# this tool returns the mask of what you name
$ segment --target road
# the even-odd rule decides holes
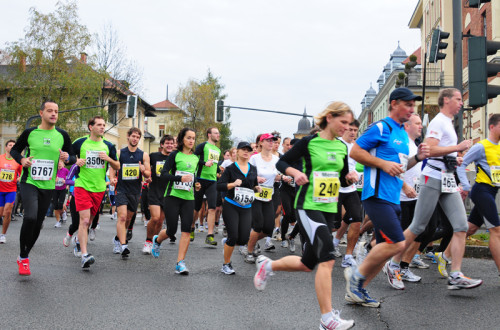
[[[212,249],[204,246],[205,233],[198,233],[188,252],[186,263],[191,272],[189,276],[179,276],[174,273],[177,245],[164,242],[159,259],[142,255],[141,251],[145,236],[145,229],[139,217],[134,230],[134,236],[129,245],[132,252],[129,260],[122,260],[112,253],[115,223],[108,215],[104,215],[95,241],[89,243],[89,250],[97,259],[88,272],[80,270],[80,260],[74,257],[71,248],[65,248],[62,243],[68,224],[58,229],[53,227],[54,218],[47,218],[39,239],[30,255],[32,276],[24,277],[18,276],[16,260],[19,252],[18,238],[22,220],[12,221],[5,244],[0,245],[0,328],[61,329],[69,328],[78,329],[152,329],[161,327],[171,329],[317,329],[320,317],[314,292],[314,273],[279,273],[271,278],[265,291],[259,292],[254,288],[252,280],[256,266],[244,263],[240,254],[233,255],[233,265],[237,273],[231,277],[220,272],[222,261],[222,248]],[[465,259],[464,264],[465,275],[482,278],[485,282],[481,287],[471,290],[450,291],[446,289],[446,280],[441,278],[434,264],[427,270],[415,270],[423,279],[421,284],[407,284],[405,291],[396,291],[390,287],[382,273],[368,286],[371,295],[382,302],[381,308],[377,309],[347,305],[344,300],[345,283],[340,262],[336,263],[333,274],[333,307],[342,310],[342,317],[355,319],[355,329],[489,329],[498,328],[500,278],[492,260],[478,259]],[[276,252],[267,254],[274,259],[286,255],[288,250],[278,247]]]

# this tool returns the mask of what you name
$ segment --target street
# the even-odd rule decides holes
[[[237,274],[230,276],[220,273],[222,262],[221,234],[216,235],[219,245],[216,249],[206,248],[204,242],[206,233],[196,233],[195,241],[191,243],[186,260],[190,273],[188,277],[174,274],[177,246],[164,241],[159,259],[143,255],[141,251],[145,238],[145,229],[139,215],[130,241],[131,255],[127,261],[112,253],[116,222],[106,214],[100,218],[101,227],[97,232],[95,241],[89,243],[89,252],[95,256],[96,262],[87,272],[80,269],[80,259],[73,256],[72,247],[64,248],[62,241],[71,219],[60,228],[54,228],[54,218],[46,218],[40,237],[30,255],[31,276],[23,277],[18,275],[16,260],[19,253],[19,231],[23,220],[12,221],[7,236],[7,244],[0,244],[0,328],[5,329],[21,328],[40,329],[117,329],[152,329],[161,327],[171,329],[318,329],[320,315],[314,291],[314,273],[276,273],[269,281],[265,291],[259,292],[254,288],[252,280],[256,266],[244,263],[236,247],[232,262]],[[391,288],[382,272],[368,287],[371,296],[383,302],[379,309],[347,305],[344,300],[345,284],[340,261],[335,264],[333,275],[333,307],[342,310],[342,318],[355,320],[355,329],[498,329],[500,279],[493,261],[484,259],[465,259],[464,272],[467,276],[484,279],[484,284],[477,289],[454,291],[446,290],[446,279],[440,278],[436,264],[425,270],[413,270],[424,279],[418,284],[406,283],[405,291],[397,291]],[[289,253],[276,242],[277,252],[266,254],[274,260]]]

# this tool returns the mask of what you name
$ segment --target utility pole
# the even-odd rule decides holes
[[[462,0],[453,0],[453,42],[454,64],[454,87],[457,89],[463,94],[463,83],[462,76],[463,72],[462,63]],[[463,106],[459,113],[455,116],[454,121],[455,129],[458,137],[458,141],[463,141],[463,113],[464,111]]]

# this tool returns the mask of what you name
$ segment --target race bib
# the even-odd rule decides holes
[[[54,166],[54,161],[52,160],[34,159],[32,161],[32,165],[30,169],[31,177],[34,180],[44,181],[48,181],[52,179],[53,172]]]
[[[320,203],[327,203],[338,202],[340,183],[337,172],[315,171],[313,174],[313,201]]]
[[[105,167],[105,161],[101,159],[100,159],[99,155],[100,151],[91,150],[87,150],[86,153],[86,168],[93,169],[104,169]]]
[[[492,183],[494,186],[500,187],[500,166],[490,166],[490,170]]]
[[[161,172],[163,169],[165,161],[157,161],[156,164],[156,173],[157,177],[160,177],[161,173]]]
[[[209,150],[208,158],[207,161],[211,160],[215,162],[218,162],[220,155],[220,153],[215,150]]]
[[[268,202],[272,200],[272,196],[274,191],[274,187],[260,186],[262,189],[263,190],[259,193],[260,192],[255,192],[255,199],[265,202]]]
[[[125,180],[135,180],[139,178],[140,168],[139,169],[139,164],[123,164],[122,167],[122,179]]]
[[[234,198],[233,200],[243,206],[250,204],[254,201],[255,198],[254,191],[248,188],[239,187],[235,187]]]
[[[414,177],[413,180],[413,187],[417,195],[418,196],[420,188],[420,178],[418,177]]]
[[[191,191],[191,190],[193,186],[194,177],[192,173],[181,171],[176,171],[175,174],[175,176],[179,176],[190,175],[192,178],[192,180],[188,182],[181,182],[183,181],[174,182],[174,184],[173,188],[175,189],[187,191]]]
[[[0,182],[10,182],[14,181],[15,175],[15,170],[9,169],[1,169],[0,174]]]
[[[453,172],[448,172],[442,171],[441,188],[441,192],[444,193],[451,193],[458,192],[459,190],[458,186],[457,186]]]
[[[65,178],[57,177],[56,178],[56,185],[57,187],[61,187],[65,185]]]
[[[408,162],[408,155],[402,153],[398,153],[398,154],[400,160],[400,164],[402,164],[402,167],[403,173],[398,176],[400,177],[398,178],[403,179],[403,175],[405,171],[406,173]]]
[[[359,177],[359,180],[355,183],[356,189],[362,189],[363,187],[363,181],[364,175],[362,172]]]

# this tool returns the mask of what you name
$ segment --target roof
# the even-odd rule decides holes
[[[405,64],[410,61],[409,57],[412,55],[415,55],[417,58],[417,64],[421,64],[421,47],[420,47],[416,50],[401,63],[404,64]]]
[[[164,101],[159,102],[155,104],[153,104],[153,107],[156,109],[180,109],[179,107],[168,100],[164,100]]]

